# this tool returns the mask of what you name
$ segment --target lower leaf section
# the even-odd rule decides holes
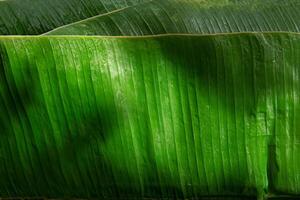
[[[298,120],[300,116],[299,92],[300,87],[299,76],[300,35],[296,34],[237,34],[202,36],[176,36],[115,38],[109,37],[1,37],[0,42],[0,164],[0,196],[6,197],[25,196],[42,196],[54,198],[68,197],[89,198],[201,198],[226,195],[229,199],[235,195],[263,198],[274,195],[296,195],[300,193],[299,176],[299,131]]]

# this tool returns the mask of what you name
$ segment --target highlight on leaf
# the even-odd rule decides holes
[[[298,199],[300,194],[300,127],[298,122],[300,118],[300,67],[299,0],[212,0],[81,0],[50,0],[0,0],[0,198],[141,199]]]

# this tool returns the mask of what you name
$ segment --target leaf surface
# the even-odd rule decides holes
[[[144,198],[206,198],[213,197],[241,199],[295,197],[300,194],[300,147],[300,134],[299,65],[300,38],[299,34],[300,4],[299,0],[244,0],[240,1],[220,0],[116,0],[112,1],[100,0],[75,1],[9,0],[0,2],[0,34],[47,35],[67,35],[40,37],[0,37],[0,197],[33,197],[42,196],[57,198]],[[99,37],[94,35],[121,36],[117,37]]]
[[[116,36],[127,35],[150,35],[174,33],[199,34],[232,33],[233,32],[299,32],[300,22],[300,12],[300,2],[297,0],[291,0],[279,1],[275,0],[257,1],[239,1],[235,2],[231,1],[210,2],[195,0],[165,0],[163,1],[153,1],[140,5],[133,6],[116,12],[97,17],[95,17],[81,21],[58,28],[45,34],[54,35],[112,35]]]
[[[268,191],[280,194],[300,194],[300,187],[297,174],[299,170],[299,127],[297,122],[300,116],[299,107],[300,76],[299,66],[300,36],[296,34],[241,34],[202,36],[175,36],[119,38],[103,37],[1,37],[0,42],[0,90],[1,130],[0,137],[0,192],[2,196],[88,197],[131,198],[194,198],[209,195],[239,195],[263,197]]]
[[[151,0],[75,0],[63,0],[65,1],[57,0],[5,0],[0,2],[0,35],[37,35],[51,30],[60,26],[95,16],[130,7],[134,5],[142,4]]]

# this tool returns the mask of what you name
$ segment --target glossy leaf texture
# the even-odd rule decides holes
[[[88,18],[126,8],[132,6],[150,1],[150,0],[74,0],[63,0],[65,1],[57,0],[0,0],[0,35],[36,35],[41,34],[63,25],[71,23]]]
[[[40,37],[0,37],[0,197],[19,197],[135,199],[213,198],[230,199],[296,198],[300,193],[300,135],[299,64],[300,38],[299,34],[300,4],[299,0],[211,0],[63,0],[0,0],[0,35],[67,35]],[[85,35],[123,36],[119,37],[102,37]]]
[[[0,192],[2,197],[23,196],[70,197],[87,198],[91,197],[108,198],[157,198],[197,198],[210,196],[259,198],[272,194],[283,194],[296,195],[300,193],[299,177],[300,163],[299,133],[300,103],[299,95],[300,87],[299,70],[300,34],[235,34],[196,36],[187,36],[133,37],[129,38],[64,36],[40,37],[1,37],[0,42],[0,112],[0,121],[2,129],[0,136]]]
[[[291,0],[279,1],[275,0],[257,1],[250,0],[244,1],[213,1],[209,2],[196,0],[173,0],[155,1],[155,0],[144,4],[134,6],[115,12],[81,21],[57,28],[47,33],[49,35],[112,35],[117,36],[124,35],[128,36],[143,35],[149,35],[175,33],[198,34],[226,33],[239,32],[299,32],[300,22],[300,2],[297,0]]]

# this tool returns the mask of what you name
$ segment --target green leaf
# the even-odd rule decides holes
[[[239,199],[295,197],[300,194],[300,139],[298,122],[300,118],[299,79],[299,64],[300,38],[299,34],[300,4],[298,0],[243,0],[239,1],[221,0],[83,0],[51,0],[0,0],[0,34],[22,34],[27,35],[46,34],[70,36],[24,37],[0,37],[0,197],[35,197],[40,196],[52,198],[129,198],[172,199],[225,197]],[[73,36],[69,35],[104,35],[121,37]],[[146,36],[148,37],[124,37],[124,36]],[[152,36],[165,33],[165,36]]]
[[[210,195],[240,197],[244,196],[261,198],[267,193],[300,194],[299,175],[299,127],[297,122],[300,117],[300,104],[298,96],[300,89],[299,69],[300,38],[299,34],[274,33],[270,34],[235,34],[196,36],[175,36],[118,38],[106,37],[55,36],[49,37],[1,37],[0,42],[0,112],[0,121],[2,129],[0,136],[0,194],[4,197],[27,196],[65,197],[134,198],[194,198]]]
[[[63,0],[65,1],[58,0],[2,0],[0,3],[0,35],[37,35],[51,30],[60,26],[98,15],[99,15],[130,7],[134,5],[142,4],[151,0],[75,0]]]
[[[299,32],[300,22],[298,19],[300,18],[300,2],[297,0],[291,0],[279,1],[275,0],[259,1],[252,1],[252,0],[232,2],[228,1],[210,2],[195,0],[172,0],[154,1],[140,5],[133,6],[122,10],[97,17],[95,17],[61,27],[47,33],[51,35],[124,35],[147,35],[173,33],[204,34],[219,33],[246,32]]]

